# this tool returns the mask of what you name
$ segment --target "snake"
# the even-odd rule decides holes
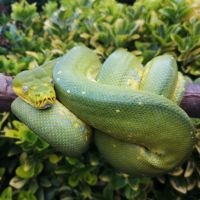
[[[92,140],[95,143],[99,152],[108,163],[117,170],[130,174],[141,176],[157,176],[170,171],[185,161],[191,154],[196,141],[195,138],[195,128],[190,118],[179,106],[185,90],[186,80],[183,75],[179,72],[176,61],[172,55],[168,54],[157,56],[152,59],[144,66],[142,65],[140,59],[125,49],[118,49],[111,53],[103,63],[95,51],[83,45],[74,47],[61,57],[57,58],[31,70],[24,71],[15,76],[13,83],[13,89],[19,97],[12,103],[11,108],[13,113],[32,130],[48,142],[56,149],[70,156],[79,156],[88,149]]]

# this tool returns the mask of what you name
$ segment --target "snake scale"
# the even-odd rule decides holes
[[[148,176],[155,176],[169,171],[182,163],[191,154],[195,141],[195,129],[190,119],[184,111],[178,106],[184,93],[184,89],[186,82],[184,76],[178,72],[175,59],[170,55],[165,54],[154,58],[144,67],[133,54],[123,49],[118,49],[109,56],[102,65],[99,58],[94,51],[84,46],[78,46],[73,48],[62,57],[47,63],[40,67],[37,67],[32,70],[22,72],[15,77],[13,85],[13,89],[19,97],[12,104],[12,112],[36,133],[43,138],[58,150],[70,156],[77,156],[84,152],[88,147],[93,129],[94,131],[94,139],[99,151],[110,164],[117,169],[127,173]]]

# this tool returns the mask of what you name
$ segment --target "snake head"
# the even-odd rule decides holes
[[[40,69],[39,68],[32,70],[28,71],[24,71],[18,74],[13,81],[13,89],[16,94],[25,101],[34,107],[38,109],[45,109],[52,106],[56,100],[56,96],[54,88],[53,79],[46,74],[44,69]]]

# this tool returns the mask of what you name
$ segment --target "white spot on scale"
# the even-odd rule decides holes
[[[137,103],[140,105],[142,105],[142,102]]]
[[[57,81],[60,81],[60,78],[57,78]]]
[[[138,156],[135,158],[138,160],[140,160],[140,157]]]
[[[70,90],[67,90],[67,93],[70,93]]]
[[[82,94],[86,94],[86,92],[84,91],[82,91]]]
[[[117,108],[116,113],[119,113],[121,111],[118,109]]]
[[[62,72],[60,69],[57,73],[57,74],[61,74]]]

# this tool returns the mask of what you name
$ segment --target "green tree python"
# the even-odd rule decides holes
[[[187,115],[178,105],[183,96],[186,82],[184,76],[178,72],[176,61],[171,55],[166,54],[154,58],[144,67],[133,54],[123,49],[117,50],[110,55],[102,65],[99,58],[94,51],[84,46],[77,46],[68,51],[64,56],[28,71],[21,72],[14,78],[13,88],[15,92],[19,97],[12,104],[12,112],[32,130],[48,142],[58,150],[70,156],[77,156],[84,152],[88,147],[93,130],[95,130],[94,139],[99,151],[110,164],[117,169],[127,173],[148,176],[155,176],[169,171],[183,163],[192,152],[195,141],[195,129],[190,119]]]

